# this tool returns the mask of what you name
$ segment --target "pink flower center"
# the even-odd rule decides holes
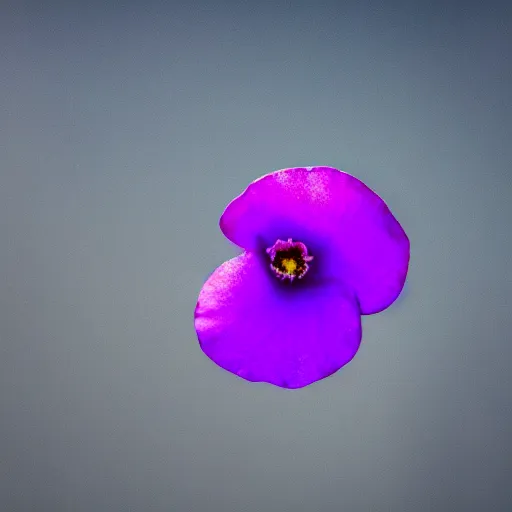
[[[309,268],[308,262],[312,260],[313,256],[308,255],[308,250],[305,244],[301,242],[293,242],[291,238],[287,241],[277,240],[272,247],[265,249],[271,260],[270,267],[276,277],[282,280],[286,280],[293,281],[295,278],[302,279],[307,272]]]

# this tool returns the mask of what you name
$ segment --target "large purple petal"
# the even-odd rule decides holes
[[[255,181],[239,196],[230,203],[221,217],[220,226],[226,237],[244,249],[260,251],[274,244],[277,239],[286,240],[290,238],[306,243],[311,254],[315,256],[314,264],[324,277],[337,277],[354,290],[363,314],[376,313],[388,307],[398,296],[404,285],[409,263],[409,241],[404,231],[381,198],[356,178],[331,167],[285,169],[269,174]]]
[[[207,356],[223,368],[249,381],[262,381],[286,388],[299,388],[331,375],[352,359],[358,350],[361,337],[360,313],[355,299],[337,283],[302,288],[294,283],[285,286],[273,277],[267,264],[257,253],[246,252],[219,266],[201,289],[195,313],[195,325],[201,347]]]

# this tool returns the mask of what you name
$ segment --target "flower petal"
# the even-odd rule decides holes
[[[360,313],[355,299],[337,283],[313,287],[287,286],[274,278],[264,259],[254,252],[246,252],[219,266],[205,284],[200,293],[195,313],[195,326],[201,347],[207,356],[223,368],[249,381],[262,381],[286,388],[300,388],[331,375],[352,359],[359,348],[361,337]]]
[[[274,244],[277,239],[287,240],[289,237],[306,244],[325,277],[337,277],[354,290],[363,314],[371,314],[381,311],[393,303],[402,290],[407,273],[409,260],[409,239],[382,199],[359,180],[345,173],[330,167],[284,169],[267,175],[255,181],[239,196],[228,205],[220,220],[220,227],[227,238],[244,249],[259,251]]]

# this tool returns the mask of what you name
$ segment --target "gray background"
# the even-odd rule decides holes
[[[1,90],[0,277],[0,509],[4,511],[309,511],[512,511],[511,371],[511,138],[512,134],[511,9],[498,3],[394,2],[234,3],[110,2],[3,2],[0,13]],[[224,206],[258,176],[279,168],[315,164],[333,165],[359,177],[384,198],[412,240],[411,266],[407,286],[396,304],[381,314],[363,318],[363,344],[355,360],[336,375],[302,390],[292,391],[244,381],[218,368],[200,352],[193,327],[193,311],[199,290],[210,271],[237,252],[217,229]]]

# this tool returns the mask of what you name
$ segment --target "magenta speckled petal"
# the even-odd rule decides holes
[[[393,303],[403,288],[409,264],[409,239],[382,199],[359,180],[345,173],[330,167],[286,169],[269,174],[255,181],[239,196],[230,203],[221,217],[220,226],[226,237],[244,249],[259,251],[273,245],[277,239],[285,240],[292,238],[306,244],[315,258],[316,272],[324,277],[337,279],[354,291],[363,314],[372,314],[383,310]]]
[[[283,286],[268,269],[267,261],[255,252],[245,252],[219,266],[205,284],[200,293],[195,313],[195,326],[201,347],[205,354],[223,368],[249,381],[262,381],[286,388],[300,388],[331,375],[352,359],[358,350],[361,338],[360,314],[357,303],[349,291],[338,283],[333,283],[307,287]]]

